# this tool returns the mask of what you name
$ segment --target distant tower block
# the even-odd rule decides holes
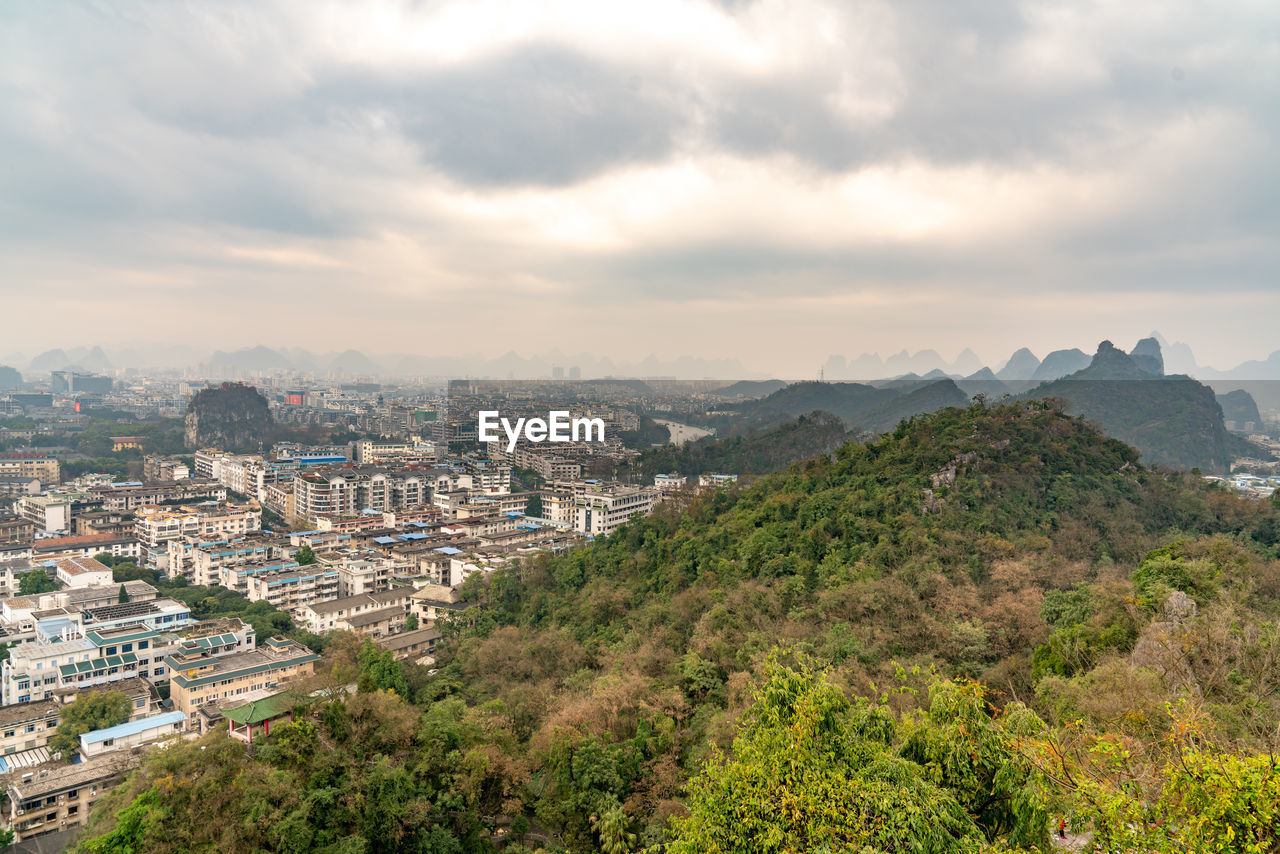
[[[552,371],[552,378],[555,379],[560,380],[564,379],[565,375],[564,367],[560,366],[553,366]]]
[[[569,370],[569,379],[577,380],[581,378],[581,371],[579,366],[572,366]]]

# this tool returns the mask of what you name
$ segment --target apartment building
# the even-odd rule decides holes
[[[227,498],[227,488],[212,478],[191,478],[178,482],[136,483],[95,486],[89,490],[90,494],[101,501],[102,509],[113,512],[130,512],[147,505],[158,505],[178,501],[202,502],[207,501],[225,502]]]
[[[41,561],[63,559],[73,557],[90,557],[104,553],[117,557],[128,558],[136,560],[140,558],[141,548],[136,538],[132,536],[120,536],[93,534],[43,539],[32,542],[32,558]]]
[[[0,518],[0,543],[28,542],[32,540],[37,529],[34,523],[27,519],[17,516],[6,515]]]
[[[280,569],[245,576],[246,587],[245,596],[251,601],[265,601],[278,609],[297,614],[303,607],[314,603],[337,598],[339,594],[339,574],[337,569],[321,564]]]
[[[143,479],[150,482],[163,481],[175,481],[189,479],[192,473],[187,465],[176,458],[159,455],[149,455],[144,458]]]
[[[190,720],[202,707],[239,704],[247,693],[273,688],[311,675],[319,656],[295,641],[283,638],[269,638],[255,650],[217,658],[200,652],[179,652],[167,657],[165,662],[172,672],[171,697],[175,710],[184,712]]]
[[[60,464],[56,458],[41,452],[0,452],[0,476],[33,477],[44,483],[60,483]]]
[[[391,651],[395,660],[406,660],[422,664],[433,664],[435,648],[442,636],[439,630],[434,628],[423,628],[391,635],[375,639],[375,643],[380,647]]]
[[[686,486],[687,478],[684,476],[676,474],[657,474],[654,478],[654,485],[660,492],[667,492],[679,490]]]
[[[44,747],[56,729],[61,705],[55,698],[13,705],[0,706],[0,754],[8,755]]]
[[[59,761],[23,770],[12,778],[6,789],[9,806],[8,823],[14,834],[14,843],[25,842],[44,835],[83,825],[86,821],[94,803],[125,779],[126,775],[140,764],[140,757],[132,751],[113,753],[72,765]]]
[[[193,584],[204,585],[224,584],[222,577],[225,570],[236,567],[252,565],[263,565],[284,559],[291,550],[285,537],[254,533],[242,538],[209,542],[196,542],[190,538],[184,543],[169,541],[169,573],[171,577],[177,574],[184,574]]]
[[[324,517],[342,517],[369,511],[379,513],[418,507],[430,503],[433,484],[437,478],[429,471],[409,468],[395,470],[371,466],[345,466],[318,470],[299,475],[293,479],[293,518],[312,524]]]
[[[396,464],[401,465],[412,464],[429,466],[435,464],[438,460],[435,444],[415,436],[404,442],[370,441],[353,442],[353,458],[355,462],[363,464]]]
[[[70,533],[73,529],[73,511],[75,503],[75,496],[63,493],[36,495],[23,495],[16,504],[18,513],[35,526],[36,530],[54,533]]]
[[[261,509],[254,505],[220,505],[211,506],[140,507],[135,520],[135,535],[142,546],[144,563],[150,568],[167,569],[169,541],[189,536],[204,541],[231,540],[261,529]]]
[[[184,627],[189,621],[189,612],[183,605],[167,614],[155,613],[157,628],[139,622],[128,625],[113,624],[111,609],[129,610],[129,619],[137,619],[139,611],[160,612],[155,603],[125,603],[89,612],[88,618],[97,613],[108,618],[92,629],[88,628],[89,618],[82,624],[65,619],[58,634],[40,634],[31,642],[14,647],[0,668],[0,695],[4,704],[23,703],[52,698],[61,691],[94,688],[133,678],[161,681],[168,678],[160,659],[171,643],[165,632]]]
[[[188,614],[186,622],[167,623],[162,619],[157,628],[144,624],[84,627],[67,627],[60,635],[43,635],[32,642],[14,648],[0,671],[0,690],[4,704],[29,702],[72,695],[86,689],[111,686],[137,678],[153,683],[164,683],[171,677],[164,659],[176,649],[200,649],[214,658],[255,649],[256,641],[253,627],[233,617],[190,626]]]
[[[314,634],[337,630],[343,630],[380,637],[403,629],[405,616],[409,613],[414,588],[399,587],[390,590],[344,597],[324,602],[313,603],[300,609],[298,621]]]
[[[318,562],[337,570],[339,575],[339,597],[346,597],[386,590],[391,585],[391,580],[404,565],[371,550],[351,548],[339,550],[330,550],[317,554]]]
[[[597,486],[585,492],[574,501],[574,529],[590,536],[602,536],[610,534],[627,521],[637,516],[646,514],[653,508],[659,496],[654,488],[611,484]]]
[[[77,694],[67,694],[60,697],[12,705],[0,706],[0,752],[8,770],[44,763],[50,758],[48,751],[44,749],[57,727],[61,709],[75,698]],[[136,678],[123,680],[110,686],[110,690],[124,694],[128,700],[131,720],[147,717],[158,709],[158,700],[154,687],[145,680]]]

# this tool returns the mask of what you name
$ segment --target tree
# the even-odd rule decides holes
[[[121,604],[130,602],[130,596],[126,589],[125,585],[121,582],[119,589],[117,602]]]
[[[305,544],[294,553],[294,561],[300,566],[312,565],[316,563],[316,557],[312,549],[309,545]]]
[[[406,617],[405,628],[406,631],[413,631],[419,628],[419,619],[417,613],[411,613]]]
[[[80,734],[118,725],[128,721],[132,712],[130,700],[124,693],[117,691],[93,691],[81,695],[74,701],[62,709],[59,716],[59,724],[55,733],[49,740],[48,745],[51,752],[59,752],[69,761],[78,747]]]
[[[745,851],[874,850],[880,852],[979,852],[986,839],[953,791],[935,783],[927,770],[892,751],[897,725],[885,707],[863,701],[852,705],[825,674],[782,666],[775,659],[769,663],[765,682],[757,692],[753,706],[740,722],[731,760],[714,756],[688,786],[688,818],[673,820],[674,840],[667,851],[679,853]]]
[[[392,691],[403,698],[409,699],[410,690],[401,665],[389,650],[382,650],[370,640],[365,639],[358,654],[360,673],[358,680],[358,688],[360,692],[367,693],[381,690]]]
[[[536,517],[541,517],[544,511],[542,497],[540,493],[535,493],[530,496],[527,502],[525,510],[526,515]]]
[[[24,596],[35,595],[54,591],[60,588],[59,583],[42,570],[34,570],[24,574],[19,583],[19,593]]]

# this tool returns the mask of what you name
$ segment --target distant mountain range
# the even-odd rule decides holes
[[[1142,339],[1129,354],[1103,340],[1092,357],[1077,350],[1055,351],[1042,362],[1026,349],[1015,352],[998,373],[986,367],[956,380],[937,370],[871,383],[845,382],[802,382],[785,386],[767,395],[730,405],[745,422],[762,424],[815,411],[837,414],[850,429],[885,433],[904,419],[950,406],[962,405],[979,393],[995,398],[1019,389],[1021,398],[1060,398],[1066,411],[1092,420],[1105,432],[1139,449],[1146,463],[1222,473],[1236,457],[1263,453],[1224,427],[1224,407],[1233,421],[1260,421],[1256,403],[1247,391],[1235,390],[1219,398],[1210,387],[1184,374],[1166,375],[1163,350],[1157,338]],[[742,392],[767,389],[766,383],[737,386]]]
[[[653,354],[640,361],[617,361],[587,353],[567,353],[557,350],[526,356],[510,351],[498,356],[468,355],[420,355],[400,353],[368,353],[355,349],[320,354],[302,348],[258,346],[233,350],[203,351],[184,346],[108,349],[99,346],[50,349],[31,358],[19,353],[0,354],[0,365],[38,376],[58,369],[108,373],[121,369],[193,369],[213,378],[239,378],[261,373],[295,373],[319,377],[474,377],[528,379],[562,375],[566,378],[641,377],[767,381],[767,375],[749,371],[736,359],[707,359],[684,356],[663,359]],[[822,367],[821,377],[828,381],[854,381],[881,384],[891,380],[952,379],[964,392],[997,396],[1024,392],[1040,383],[1054,381],[1085,368],[1092,357],[1079,348],[1055,350],[1040,357],[1024,346],[999,363],[987,365],[968,347],[949,362],[935,350],[901,351],[884,358],[874,353],[848,357],[832,354]],[[1280,349],[1265,359],[1247,361],[1225,371],[1198,364],[1190,347],[1182,342],[1170,343],[1156,331],[1132,352],[1139,361],[1146,357],[1142,346],[1158,348],[1166,375],[1185,374],[1213,386],[1218,393],[1230,392],[1241,383],[1280,380]],[[1247,388],[1264,408],[1280,408],[1280,383],[1274,388]]]
[[[114,351],[110,356],[99,347],[49,350],[29,359],[14,352],[0,358],[0,363],[29,374],[41,375],[62,369],[107,374],[119,368],[195,369],[213,377],[236,378],[257,374],[294,373],[324,377],[383,377],[406,376],[516,378],[547,378],[554,374],[584,378],[617,377],[668,377],[678,379],[750,379],[754,376],[735,359],[704,359],[687,356],[665,359],[652,355],[638,362],[615,361],[585,353],[567,354],[557,351],[526,357],[510,351],[495,358],[470,355],[428,356],[397,353],[370,355],[352,348],[339,353],[319,354],[300,348],[273,348],[262,345],[230,351],[201,352],[188,348],[162,348],[151,351],[128,350]]]

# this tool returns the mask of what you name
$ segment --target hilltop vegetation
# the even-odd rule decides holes
[[[1155,368],[1159,353],[1158,345],[1146,362],[1125,354],[1104,340],[1089,367],[1061,379],[1041,385],[1026,394],[1031,397],[1062,397],[1070,402],[1069,410],[1097,422],[1106,433],[1138,448],[1146,463],[1186,468],[1198,467],[1209,472],[1225,472],[1236,457],[1261,453],[1257,449],[1226,431],[1222,410],[1212,389],[1185,375],[1164,376],[1141,367]]]
[[[666,506],[585,548],[495,571],[448,634],[435,676],[335,642],[321,669],[337,678],[356,660],[362,693],[322,700],[306,723],[282,728],[248,758],[242,748],[210,741],[211,759],[186,748],[162,752],[100,811],[81,850],[487,851],[630,851],[665,842],[677,851],[777,850],[951,851],[1024,850],[1043,843],[1051,815],[1091,829],[1101,850],[1195,850],[1228,832],[1266,851],[1275,839],[1275,780],[1268,756],[1279,747],[1280,506],[1242,500],[1189,475],[1145,469],[1133,449],[1043,401],[948,409],[914,418],[883,437],[699,499],[681,513]]]
[[[676,473],[693,477],[708,472],[724,472],[738,474],[762,474],[775,472],[795,462],[831,453],[851,438],[842,421],[830,413],[814,412],[770,429],[748,430],[741,434],[722,437],[710,436],[680,445],[667,444],[644,451],[637,459],[617,473],[622,477],[633,477],[648,483],[658,473]]]

